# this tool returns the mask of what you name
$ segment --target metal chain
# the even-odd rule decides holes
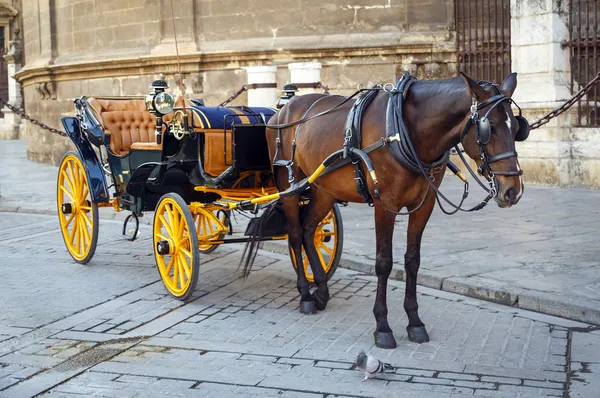
[[[553,118],[558,116],[567,110],[576,103],[596,85],[600,80],[600,70],[594,79],[588,83],[577,93],[570,99],[561,106],[545,115],[530,125],[530,130],[535,129],[549,122]]]
[[[62,136],[66,136],[66,132],[51,127],[33,118],[28,115],[21,109],[19,109],[11,105],[7,102],[0,98],[0,104],[4,105],[15,113],[19,115],[24,119],[46,130],[51,132]]]

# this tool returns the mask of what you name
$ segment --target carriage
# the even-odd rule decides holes
[[[260,226],[262,240],[282,240],[287,238],[287,226],[282,211],[276,208],[265,223],[259,223],[264,204],[272,202],[279,194],[274,182],[265,134],[266,125],[277,109],[262,107],[240,107],[206,106],[202,100],[175,99],[162,78],[152,82],[152,92],[145,98],[119,97],[82,97],[75,100],[77,117],[64,117],[62,121],[65,131],[75,146],[76,152],[67,153],[60,164],[57,185],[57,202],[60,227],[67,250],[76,262],[84,264],[91,260],[96,250],[99,225],[98,207],[111,207],[116,211],[130,211],[123,225],[124,235],[130,222],[136,225],[130,239],[136,239],[140,218],[144,212],[153,211],[153,249],[159,274],[168,292],[180,300],[191,298],[198,280],[200,255],[210,253],[221,244],[246,242]],[[322,267],[330,279],[340,262],[343,241],[341,214],[337,203],[318,226],[314,239]],[[233,235],[232,212],[243,212],[251,217],[242,237]],[[308,281],[313,279],[307,257],[300,265],[292,261],[297,272],[305,272]],[[306,205],[309,199],[301,196],[301,205]]]

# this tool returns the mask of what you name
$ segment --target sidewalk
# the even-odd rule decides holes
[[[519,204],[510,209],[500,209],[493,203],[480,212],[447,216],[436,208],[423,237],[419,284],[433,288],[593,324],[600,325],[600,204],[600,192],[580,189],[564,189],[526,186],[524,195]],[[0,141],[0,211],[31,213],[55,213],[56,167],[26,161],[26,144],[21,141]],[[345,241],[342,267],[373,273],[375,253],[375,237],[372,210],[365,205],[354,204],[342,209]],[[395,269],[392,277],[402,280],[405,233],[408,217],[398,217],[397,222],[396,244],[394,249]],[[461,187],[454,178],[447,177],[441,189],[451,198],[460,199]],[[101,218],[123,219],[127,214],[123,213],[116,214],[110,209],[101,209]],[[268,244],[264,248],[283,253],[287,251],[285,242]],[[485,196],[473,184],[470,196],[473,202]],[[151,222],[151,217],[144,217],[145,222]]]

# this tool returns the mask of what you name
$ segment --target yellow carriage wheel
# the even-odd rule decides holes
[[[185,300],[191,297],[196,287],[199,269],[199,261],[198,240],[192,215],[186,203],[180,195],[173,193],[168,193],[161,197],[156,208],[153,225],[153,237],[155,258],[161,279],[169,293],[180,300]]]
[[[75,261],[82,264],[89,262],[95,253],[98,236],[98,206],[92,201],[89,183],[83,163],[75,153],[69,152],[64,157],[59,168],[57,182],[57,202],[59,223],[66,248]]]
[[[336,270],[341,258],[343,243],[343,228],[340,209],[335,203],[333,208],[319,224],[316,229],[314,237],[314,242],[322,267],[327,275],[328,281],[332,277]],[[303,247],[302,253],[303,268],[307,279],[310,283],[314,282],[314,276],[304,249]],[[296,264],[292,261],[295,268]]]
[[[221,212],[220,218],[216,216],[209,210],[200,209],[202,210],[198,213],[194,214],[194,221],[196,225],[196,230],[199,242],[214,241],[219,241],[223,239],[227,231],[227,227],[229,224],[228,216],[225,212]],[[199,251],[204,254],[212,253],[218,246],[218,244],[200,243],[199,246]]]

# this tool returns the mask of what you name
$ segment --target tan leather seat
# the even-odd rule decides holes
[[[126,155],[131,149],[138,150],[161,150],[163,146],[156,143],[156,117],[147,110],[143,100],[126,100],[116,99],[106,100],[91,98],[87,102],[92,108],[106,133],[110,134],[110,148],[116,155]],[[175,103],[176,108],[184,105],[184,98],[179,96]],[[187,111],[188,115],[192,115],[194,126],[199,126],[198,116]],[[174,111],[162,118],[166,123],[170,122],[173,116]],[[185,106],[192,105],[189,101],[185,99]]]

